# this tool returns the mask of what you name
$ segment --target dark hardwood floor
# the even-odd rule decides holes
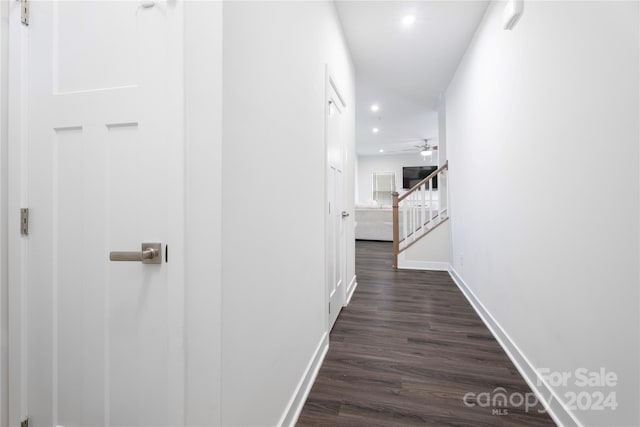
[[[391,243],[358,241],[356,247],[358,287],[349,306],[344,308],[331,334],[329,351],[298,421],[298,426],[390,426],[413,425],[446,426],[554,426],[553,422],[539,404],[526,411],[524,404],[520,405],[520,397],[532,392],[511,362],[446,272],[394,271],[391,266]],[[502,387],[512,403],[505,405],[494,399]],[[471,407],[464,404],[465,394],[469,403],[478,403]],[[495,400],[496,405],[485,405],[486,400]]]

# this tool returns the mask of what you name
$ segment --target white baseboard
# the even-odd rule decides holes
[[[398,262],[398,269],[426,270],[441,271],[448,271],[450,264],[447,262],[435,262],[425,261],[407,260],[399,257]]]
[[[348,287],[347,288],[347,293],[346,297],[345,306],[349,304],[357,286],[356,276],[354,275]]]
[[[325,331],[303,375],[277,426],[282,426],[293,427],[296,423],[317,376],[319,370],[327,353],[329,345],[329,334]]]
[[[539,375],[537,370],[515,343],[453,268],[449,267],[449,273],[453,280],[472,306],[481,319],[501,346],[539,400],[557,425],[563,427],[582,427],[581,423],[563,403],[558,395],[548,383]]]

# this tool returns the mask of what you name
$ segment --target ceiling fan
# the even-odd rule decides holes
[[[400,141],[401,142],[407,141],[408,142],[417,142],[421,141],[421,145],[416,145],[412,148],[397,150],[389,151],[392,152],[403,152],[414,151],[418,150],[421,155],[426,157],[431,155],[433,151],[438,150],[438,146],[430,143],[434,138],[414,138],[412,139],[408,139]]]
[[[438,145],[432,145],[429,143],[430,139],[423,139],[424,143],[425,144],[416,146],[415,147],[420,149],[420,154],[423,156],[427,156],[431,155],[433,151],[438,149]]]

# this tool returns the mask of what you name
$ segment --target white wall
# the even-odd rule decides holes
[[[448,271],[450,264],[451,239],[450,222],[448,221],[441,224],[427,235],[399,255],[398,260],[398,268],[403,269],[414,269],[435,270]]]
[[[185,399],[186,425],[193,426],[221,425],[221,287],[221,232],[222,159],[222,2],[185,2],[185,76],[186,152],[187,171],[186,182],[186,239],[185,243],[186,291],[186,337],[187,341]]]
[[[638,2],[526,2],[522,19],[512,32],[501,30],[502,2],[491,5],[447,92],[446,109],[453,242],[453,267],[535,367],[567,372],[583,367],[593,371],[601,367],[618,374],[617,397],[620,406],[614,411],[579,411],[574,414],[584,425],[613,426],[639,426],[639,263],[639,72]],[[571,387],[555,389],[562,397],[567,390],[593,391]],[[492,188],[490,200],[482,196],[488,182]]]
[[[0,0],[0,425],[8,425],[8,349],[7,345],[8,335],[8,327],[7,292],[8,288],[7,255],[7,197],[8,193],[7,180],[7,148],[8,144],[7,133],[7,104],[8,84],[7,75],[8,44],[7,40],[8,32],[8,2]]]
[[[375,155],[371,156],[363,155],[358,156],[357,166],[358,184],[357,204],[366,206],[374,204],[372,190],[372,177],[374,172],[395,172],[396,190],[402,194],[402,168],[405,166],[427,166],[438,165],[438,157],[436,153],[423,159],[416,148],[416,153],[395,155]]]
[[[350,116],[354,105],[353,70],[332,2],[229,2],[224,4],[223,61],[224,83],[223,95],[222,198],[223,288],[222,323],[222,424],[227,425],[275,425],[281,420],[306,369],[326,333],[325,274],[325,143],[324,139],[325,63],[329,66],[345,98]]]

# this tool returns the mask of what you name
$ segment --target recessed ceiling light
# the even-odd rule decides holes
[[[408,26],[412,25],[415,22],[416,18],[414,15],[406,15],[402,20],[403,25]]]
[[[379,111],[379,105],[377,104],[373,104],[371,107],[371,111],[375,112]]]
[[[379,149],[379,152],[382,153],[384,152],[384,149]]]
[[[373,133],[378,133],[379,131],[380,130],[376,127],[375,126],[372,130]]]

